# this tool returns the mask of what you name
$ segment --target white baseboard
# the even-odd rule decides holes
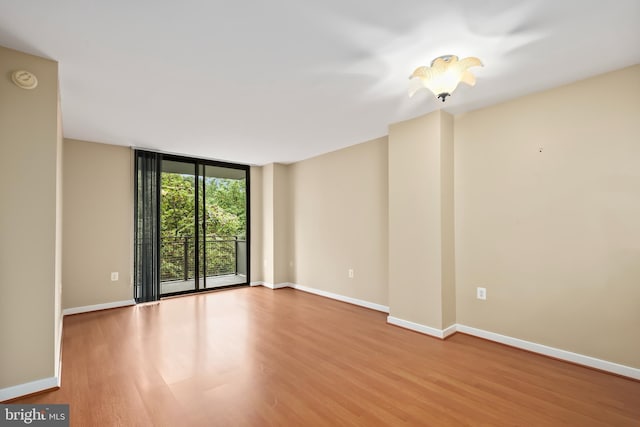
[[[452,334],[456,332],[456,325],[452,325],[444,329],[444,330],[431,327],[406,320],[391,316],[387,316],[387,323],[407,329],[422,333],[428,335],[438,338],[443,339]]]
[[[57,380],[57,386],[59,387],[61,383],[62,373],[62,363],[63,341],[63,328],[64,324],[63,319],[64,315],[62,312],[60,315],[60,330],[58,340],[59,338],[59,350],[57,371],[55,372]]]
[[[276,285],[266,282],[257,281],[249,283],[252,286],[264,286],[271,289],[278,289],[287,287],[313,294],[344,302],[387,313],[389,313],[389,307],[379,304],[355,298],[349,297],[318,289],[292,283],[286,282],[275,284]]]
[[[581,365],[597,369],[640,380],[640,369],[631,367],[560,349],[507,336],[475,328],[459,324],[456,324],[456,331],[482,338],[547,356]]]
[[[443,339],[457,332],[464,333],[543,355],[627,377],[640,380],[640,369],[568,351],[507,336],[459,324],[454,324],[442,330],[391,316],[387,316],[387,323]],[[292,288],[337,300],[388,313],[389,307],[336,294],[300,285],[289,283],[288,286]],[[272,284],[256,282],[273,289]]]
[[[256,282],[252,282],[251,281],[250,286],[262,286],[266,287],[270,289],[279,289],[283,288],[290,287],[291,284],[286,282],[275,284],[270,283],[268,282],[258,281]]]
[[[424,325],[401,319],[388,315],[387,322],[391,324],[439,338],[443,339],[457,332],[459,332],[522,349],[543,355],[612,373],[640,380],[640,369],[627,366],[604,360],[544,345],[483,330],[459,324],[454,324],[442,330]]]
[[[389,307],[383,305],[362,300],[355,298],[345,296],[313,288],[292,283],[286,284],[291,288],[313,294],[348,303],[383,312],[385,313],[389,313]]]
[[[1,389],[0,390],[0,402],[20,397],[53,388],[59,387],[60,382],[58,377],[50,377],[42,379]]]
[[[88,312],[101,310],[121,307],[135,305],[135,300],[131,300],[117,301],[113,302],[93,305],[72,308],[68,308],[63,310],[63,315],[68,315]]]
[[[443,339],[448,337],[449,336],[454,334],[457,330],[457,326],[458,325],[454,324],[442,330]]]
[[[252,282],[248,285],[253,286],[264,286],[265,288],[274,289],[290,288],[292,284],[292,283],[285,282],[273,284],[274,283],[264,282]]]

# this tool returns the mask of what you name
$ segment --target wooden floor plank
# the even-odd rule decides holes
[[[70,403],[72,426],[323,426],[515,425],[640,426],[640,383],[461,334],[443,341],[386,324],[385,314],[290,289],[271,290],[257,286],[164,300],[159,303],[69,316],[64,319],[62,386],[59,390],[25,398],[14,403]]]

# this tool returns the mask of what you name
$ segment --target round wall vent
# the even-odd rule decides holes
[[[17,86],[21,88],[30,90],[36,88],[38,84],[38,81],[35,75],[28,71],[24,70],[19,70],[13,72],[11,76],[12,80]]]

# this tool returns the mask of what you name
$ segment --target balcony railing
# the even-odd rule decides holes
[[[246,240],[237,236],[206,236],[203,255],[203,240],[200,236],[200,276],[208,277],[232,274],[245,274],[246,268],[244,264],[246,257]],[[179,280],[187,281],[195,278],[195,236],[167,236],[161,238],[161,245],[160,254],[161,258],[160,269],[160,282]]]

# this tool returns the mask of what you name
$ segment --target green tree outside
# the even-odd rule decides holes
[[[235,272],[236,240],[246,240],[246,184],[244,180],[239,180],[207,177],[204,182],[205,192],[205,207],[201,203],[197,223],[202,224],[202,214],[206,219],[206,249],[203,251],[203,240],[202,228],[199,235],[201,259],[200,265],[206,264],[206,276]],[[173,173],[163,173],[161,179],[161,191],[160,222],[162,244],[161,249],[161,280],[176,280],[191,279],[195,277],[194,259],[195,255],[195,179],[193,175],[185,175]],[[202,177],[198,180],[202,192]],[[202,257],[206,252],[206,260]]]

